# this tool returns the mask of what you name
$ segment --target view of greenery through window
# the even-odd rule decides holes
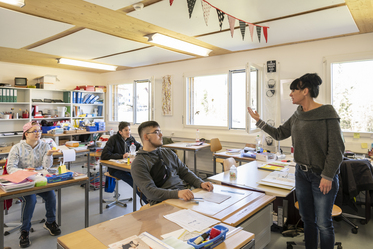
[[[372,95],[373,91],[373,78],[370,70],[373,68],[373,60],[366,61],[362,61],[338,63],[333,63],[332,66],[332,103],[341,118],[341,127],[343,131],[362,132],[373,132],[373,99]]]

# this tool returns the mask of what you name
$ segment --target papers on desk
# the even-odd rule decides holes
[[[5,192],[9,192],[16,191],[24,189],[26,189],[34,187],[35,183],[34,181],[30,181],[26,180],[23,182],[17,183],[13,183],[8,181],[0,180],[0,188]]]
[[[215,192],[211,192],[204,190],[202,190],[195,193],[194,192],[194,197],[197,198],[201,198],[205,201],[211,202],[219,204],[230,198],[232,196],[228,195],[220,194]]]
[[[119,249],[127,248],[148,249],[173,249],[173,248],[155,237],[150,234],[146,232],[143,233],[139,235],[140,236],[135,235],[122,240],[109,245],[109,249]]]
[[[186,144],[186,147],[198,146],[203,145],[203,142],[197,142],[195,143],[190,143]]]
[[[219,223],[219,221],[208,217],[193,211],[189,209],[184,209],[171,214],[165,215],[164,217],[169,220],[177,224],[187,230],[191,232],[196,231],[203,231],[203,230],[212,226],[218,223]]]
[[[260,184],[274,187],[281,188],[290,190],[295,187],[295,175],[287,171],[281,172],[283,171],[278,172],[274,171],[275,172],[272,172],[266,177],[257,183]]]
[[[121,164],[126,164],[127,163],[127,159],[109,159],[109,161]]]
[[[243,149],[228,149],[226,150],[227,154],[232,155],[236,155],[241,154],[241,150]]]
[[[279,171],[284,170],[287,165],[288,167],[288,164],[284,163],[270,162],[272,163],[270,163],[263,165],[258,166],[258,169],[260,169],[272,171]]]
[[[20,183],[24,181],[27,178],[33,175],[37,174],[37,172],[25,170],[17,170],[17,171],[11,174],[6,175],[2,175],[1,174],[0,179],[5,179],[3,180],[9,181],[13,183]]]

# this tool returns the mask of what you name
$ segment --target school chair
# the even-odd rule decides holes
[[[235,165],[237,168],[237,163],[234,158],[226,158],[228,159],[224,159],[223,162],[224,171],[229,171],[232,165]]]
[[[211,152],[215,153],[221,150],[222,148],[222,146],[219,139],[217,138],[212,138],[210,141],[210,148]],[[216,162],[221,164],[222,166],[222,172],[224,172],[224,167],[223,162],[224,164],[224,159],[220,158],[216,158]],[[216,165],[213,166],[216,167]]]
[[[104,199],[103,202],[109,204],[106,205],[106,208],[109,208],[114,205],[120,205],[124,207],[127,207],[127,203],[133,200],[132,199],[132,198],[119,199],[120,196],[119,191],[119,182],[121,179],[111,176],[109,172],[105,172],[104,175],[110,178],[116,179],[115,180],[115,187],[113,199],[107,200]],[[109,203],[108,202],[111,202]]]

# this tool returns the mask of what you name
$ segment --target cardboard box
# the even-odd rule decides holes
[[[46,75],[39,78],[36,78],[37,83],[39,83],[41,89],[53,90],[57,89],[55,87],[55,85],[57,81],[57,76],[55,75]]]
[[[59,146],[64,145],[65,145],[66,142],[71,141],[67,139],[59,139]]]

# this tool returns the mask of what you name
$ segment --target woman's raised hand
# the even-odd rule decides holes
[[[248,109],[248,112],[252,118],[258,122],[260,118],[260,115],[255,111],[253,111],[250,107],[246,108]]]

